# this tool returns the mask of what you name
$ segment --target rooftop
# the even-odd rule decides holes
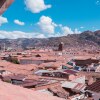
[[[100,80],[97,80],[97,81],[87,87],[87,91],[88,90],[95,92],[100,93]]]
[[[50,95],[38,92],[34,92],[33,90],[26,89],[18,86],[12,85],[8,83],[5,83],[0,81],[0,100],[47,100],[48,97],[48,100],[63,100],[65,99],[61,99]],[[10,92],[7,91],[8,89],[9,91]]]

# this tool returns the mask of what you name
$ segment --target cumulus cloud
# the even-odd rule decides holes
[[[31,38],[32,36],[32,34],[23,32],[21,31],[9,31],[11,32],[5,31],[0,31],[0,38],[4,39],[5,38],[13,39],[20,38]]]
[[[8,23],[8,22],[7,18],[6,18],[2,16],[0,16],[0,26],[3,24]]]
[[[55,27],[57,27],[57,25],[53,22],[51,18],[47,16],[41,16],[41,17],[38,23],[37,23],[42,31],[44,33],[53,34],[55,31]]]
[[[19,31],[5,31],[1,30],[0,33],[0,38],[3,38],[1,39],[6,38],[12,39],[23,38],[43,38],[54,37],[65,36],[69,34],[77,34],[81,33],[77,28],[73,30],[69,27],[68,26],[64,26],[61,24],[57,24],[54,22],[53,21],[50,17],[46,16],[41,16],[38,23],[37,22],[38,28],[42,29],[41,30],[34,32],[36,31],[34,31],[30,33]],[[1,20],[3,21],[0,21],[0,25],[4,24],[2,23],[6,23],[8,22],[7,19],[1,16],[0,19]],[[15,23],[19,25],[24,25],[25,23],[18,20],[14,20]]]
[[[73,34],[73,31],[71,30],[72,29],[66,26],[65,26],[61,28],[64,35]]]
[[[34,36],[37,38],[45,38],[47,37],[43,34],[39,34],[39,35]]]
[[[42,35],[46,36],[47,37],[56,37],[57,35],[57,37],[61,36],[65,36],[69,34],[78,34],[82,32],[80,31],[76,28],[73,30],[69,27],[68,26],[64,26],[61,24],[57,24],[54,22],[53,21],[50,17],[46,16],[41,16],[39,22],[37,23],[39,27],[41,30]]]
[[[16,19],[15,21],[14,19],[14,23],[21,26],[25,25],[25,23]]]
[[[78,34],[82,32],[80,31],[79,31],[76,27],[73,31],[70,27],[61,25],[60,26],[62,34],[63,35],[65,36],[69,34]]]
[[[44,34],[36,32],[26,33],[28,32],[16,31],[7,31],[1,30],[0,33],[0,39],[5,39],[6,38],[11,39],[24,38],[46,38],[46,36]]]
[[[80,34],[82,32],[80,31],[76,28],[75,27],[74,34]]]
[[[55,34],[46,34],[42,33],[34,32],[29,33],[20,31],[5,31],[1,30],[0,33],[0,39],[5,39],[6,38],[11,39],[24,38],[41,38],[54,37],[65,36],[69,34],[75,34],[76,33],[77,34],[81,32],[77,30],[79,29],[75,29],[73,32],[70,28],[68,29],[69,28],[65,26],[63,29],[65,29],[61,32],[63,33],[58,32]]]
[[[46,5],[44,1],[45,0],[25,0],[25,4],[27,9],[33,13],[38,13],[49,8],[51,8],[51,5]]]

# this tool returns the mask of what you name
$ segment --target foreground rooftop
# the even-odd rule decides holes
[[[52,96],[48,94],[38,92],[34,92],[33,90],[26,89],[18,86],[12,85],[11,84],[0,81],[0,100],[47,100],[48,97],[48,100],[65,100],[63,99],[62,99]]]

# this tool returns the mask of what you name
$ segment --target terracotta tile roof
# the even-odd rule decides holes
[[[92,84],[91,85],[87,87],[87,91],[88,90],[95,92],[100,93],[100,80],[98,80]]]
[[[45,67],[49,67],[47,68],[51,67],[58,68],[63,65],[66,64],[58,61],[57,62],[53,62],[43,63],[38,66],[43,68]]]
[[[84,55],[86,56],[75,56],[74,59],[79,60],[84,60],[89,59],[93,56],[88,56]]]
[[[46,99],[51,100],[64,100],[53,96],[50,96],[50,95],[38,92],[34,92],[33,90],[26,89],[18,86],[12,85],[8,83],[2,82],[0,80],[0,100],[48,100]]]
[[[64,98],[66,99],[68,95],[69,97],[69,92],[65,91],[60,85],[56,86],[53,86],[47,89],[49,90],[49,91],[54,93],[55,94],[59,97]]]
[[[15,64],[5,61],[0,60],[2,61],[0,61],[0,66],[3,67],[2,69],[9,71],[13,73],[20,74],[29,74],[27,73],[31,74],[31,70],[32,71],[36,70],[38,66],[34,64],[29,64],[25,65]]]
[[[25,79],[26,76],[22,74],[17,74],[19,75],[15,75],[9,76],[12,78],[10,79],[21,80]]]

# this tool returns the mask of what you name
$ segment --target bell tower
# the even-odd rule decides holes
[[[65,43],[61,42],[58,47],[58,51],[63,51],[64,44]]]

